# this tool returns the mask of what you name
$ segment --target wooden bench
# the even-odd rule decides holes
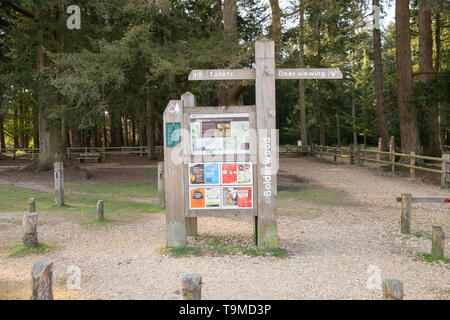
[[[93,153],[86,152],[88,153],[82,153],[80,154],[78,159],[80,163],[85,161],[86,160],[94,160],[98,163],[99,162],[101,162],[101,157],[100,153],[96,152],[91,152]]]

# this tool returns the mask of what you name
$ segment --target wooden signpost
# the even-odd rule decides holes
[[[255,216],[255,241],[259,249],[269,250],[278,248],[277,215],[276,196],[277,192],[278,149],[276,123],[275,79],[342,79],[342,72],[337,68],[313,69],[308,68],[292,69],[276,69],[274,41],[263,39],[255,42],[255,69],[192,70],[188,79],[193,81],[216,80],[255,80],[256,92],[256,106],[195,107],[195,97],[190,93],[184,94],[180,100],[171,100],[164,113],[164,171],[166,203],[166,234],[168,246],[186,246],[186,236],[197,234],[197,216]]]

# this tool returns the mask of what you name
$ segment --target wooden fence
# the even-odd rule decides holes
[[[131,155],[143,157],[148,155],[149,151],[149,148],[145,146],[139,146],[137,147],[73,147],[65,149],[65,153],[69,159],[70,158],[79,157],[80,154],[85,153],[90,153],[95,152],[100,153],[103,160],[109,156],[120,156],[123,158]],[[1,154],[11,155],[14,159],[21,158],[29,158],[34,159],[38,156],[39,152],[39,148],[8,148],[0,153]],[[155,153],[158,155],[162,155],[163,151],[163,146],[155,146]]]
[[[391,142],[390,152],[378,150],[371,150],[351,145],[347,148],[341,147],[323,146],[317,145],[297,147],[293,146],[284,146],[280,147],[280,156],[308,155],[314,157],[315,159],[322,158],[329,156],[333,158],[334,162],[344,163],[348,160],[348,164],[364,166],[366,161],[391,166],[391,171],[395,172],[396,167],[402,167],[409,168],[410,177],[415,177],[415,170],[430,172],[441,175],[441,186],[446,187],[450,186],[450,154],[443,154],[441,158],[416,155],[413,151],[409,154],[395,152]],[[399,158],[406,158],[406,161],[398,162]]]

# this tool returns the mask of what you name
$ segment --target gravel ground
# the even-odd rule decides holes
[[[371,169],[295,158],[280,160],[280,169],[290,175],[295,175],[339,193],[336,205],[317,205],[294,199],[279,200],[279,227],[280,246],[288,250],[289,256],[283,259],[237,255],[214,257],[208,256],[177,258],[161,255],[157,250],[165,245],[165,220],[163,214],[152,214],[127,223],[102,227],[80,226],[78,217],[49,214],[40,214],[39,238],[57,248],[41,256],[17,258],[6,258],[5,248],[20,241],[22,234],[20,222],[21,213],[0,213],[0,282],[29,287],[31,265],[34,261],[51,259],[55,264],[54,278],[62,283],[68,277],[67,266],[78,265],[82,272],[81,287],[71,299],[180,299],[180,281],[183,273],[197,272],[203,274],[202,298],[207,299],[380,299],[381,289],[368,289],[367,282],[372,273],[368,273],[368,267],[373,265],[381,269],[381,278],[396,278],[404,281],[404,299],[450,299],[450,266],[442,263],[430,263],[415,259],[415,254],[431,252],[431,241],[426,237],[404,236],[399,233],[400,204],[393,200],[402,193],[411,193],[415,196],[450,196],[450,192],[433,185],[397,177]],[[219,236],[235,241],[250,242],[252,237],[252,220],[248,218],[199,218],[199,232],[201,236]],[[413,204],[412,230],[431,233],[432,224],[442,225],[448,235],[450,231],[450,205]],[[446,246],[449,253],[450,244],[447,239]]]

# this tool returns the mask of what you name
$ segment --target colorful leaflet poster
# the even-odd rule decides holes
[[[205,188],[206,208],[216,209],[220,208],[220,187],[207,187],[209,188]]]
[[[222,166],[222,184],[236,184],[237,182],[237,164],[235,163],[223,163]]]
[[[252,197],[252,187],[223,187],[223,208],[231,209],[244,208],[253,208]]]
[[[220,165],[216,163],[212,163],[214,164],[205,164],[204,167],[204,179],[205,184],[219,184],[220,182]]]
[[[239,187],[237,193],[238,203],[238,207],[241,208],[252,208],[252,188],[250,187]]]
[[[196,165],[191,165],[189,168],[190,184],[204,184],[205,182],[205,174],[204,165],[202,164],[194,164]]]
[[[253,177],[252,163],[238,163],[237,166],[237,184],[251,184],[253,181],[252,177]]]
[[[193,209],[204,209],[205,207],[205,188],[194,188],[190,190],[190,208]]]

